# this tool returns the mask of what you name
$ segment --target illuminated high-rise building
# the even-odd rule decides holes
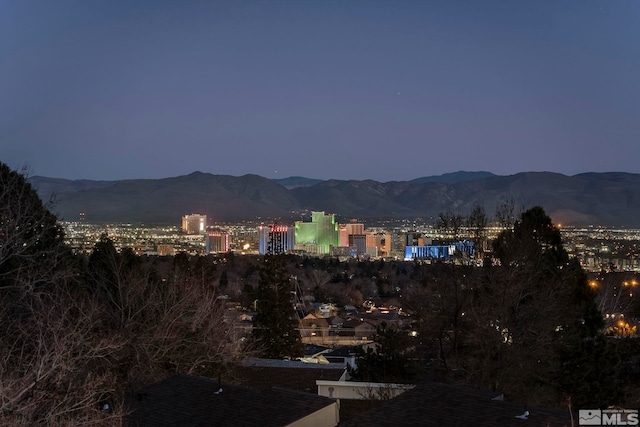
[[[222,231],[208,231],[206,239],[206,253],[222,253],[230,251],[230,235]]]
[[[333,214],[326,214],[323,212],[312,212],[312,217],[311,222],[295,221],[295,248],[299,250],[303,250],[315,255],[325,255],[330,254],[331,248],[339,245],[339,226]]]
[[[367,239],[364,224],[360,223],[357,223],[355,219],[352,219],[349,224],[344,225],[344,239],[342,233],[340,244],[342,245],[349,246],[354,254],[364,254],[366,251],[366,247]]]
[[[404,246],[423,246],[424,244],[424,239],[422,235],[422,233],[414,231],[410,231],[405,233],[404,240]]]
[[[259,245],[259,234],[257,228],[237,227],[230,227],[231,241],[231,248],[235,250],[246,251],[252,252],[256,251]]]
[[[391,252],[392,237],[391,233],[385,232],[378,232],[367,237],[367,248],[375,247],[377,255],[382,256],[389,256]]]
[[[206,229],[207,219],[207,215],[195,214],[187,215],[182,217],[182,231],[188,234],[204,234]]]
[[[357,254],[362,254],[366,253],[367,247],[367,234],[349,234],[349,246],[354,248]]]
[[[353,219],[350,223],[345,225],[345,230],[346,228],[347,235],[364,234],[365,234],[364,228],[365,228],[364,224],[360,223],[356,223]]]
[[[274,224],[275,225],[263,226],[258,227],[259,243],[259,254],[280,254],[294,249],[295,231],[294,227]]]
[[[339,229],[339,246],[342,247],[347,247],[349,244],[349,238],[347,232],[346,226],[340,224]]]

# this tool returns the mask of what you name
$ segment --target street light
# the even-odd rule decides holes
[[[632,291],[638,284],[638,282],[634,279],[632,279],[634,280],[622,282],[625,287],[630,287],[631,289],[629,293],[629,297],[633,297],[633,293]]]

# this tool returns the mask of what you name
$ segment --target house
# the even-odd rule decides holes
[[[378,326],[384,323],[389,327],[394,328],[399,328],[404,326],[408,324],[408,319],[405,317],[399,315],[397,311],[393,310],[385,310],[373,309],[366,312],[358,314],[361,318],[375,326]]]
[[[196,426],[200,427],[221,426],[254,426],[333,427],[339,423],[339,406],[336,400],[308,393],[276,387],[263,390],[219,383],[211,379],[191,375],[179,374],[143,389],[130,399],[128,405],[131,411],[127,418],[127,424],[132,427],[161,427],[178,426],[183,427]]]
[[[312,314],[309,314],[303,318],[299,322],[299,327],[300,333],[302,338],[317,337],[323,338],[327,336],[329,331],[329,324],[326,319],[321,317],[319,318]]]
[[[338,316],[332,316],[326,319],[330,326],[330,327],[335,328],[341,328],[344,323],[344,319]]]
[[[359,341],[363,341],[372,340],[377,330],[375,326],[368,322],[356,319],[353,320],[345,321],[340,331],[340,335],[348,336],[352,336],[355,340]]]
[[[299,360],[306,363],[325,364],[329,364],[331,363],[323,354],[331,351],[330,348],[318,345],[308,343],[304,345],[304,354]]]
[[[355,346],[341,346],[323,354],[327,360],[331,363],[339,363],[345,366],[355,366]]]

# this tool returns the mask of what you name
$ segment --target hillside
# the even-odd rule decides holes
[[[217,221],[236,221],[267,217],[289,216],[289,210],[297,208],[297,202],[284,187],[265,178],[254,175],[236,177],[195,172],[188,175],[171,178],[152,180],[133,180],[113,181],[111,185],[84,189],[69,189],[74,187],[65,182],[63,186],[56,188],[45,178],[39,177],[31,181],[42,197],[48,197],[41,189],[54,190],[56,202],[54,210],[62,220],[76,220],[80,212],[85,212],[87,222],[179,223],[182,215],[192,213],[205,214]]]
[[[233,176],[195,172],[184,176],[153,180],[95,181],[72,181],[41,177],[30,178],[43,200],[48,200],[52,193],[56,195],[55,212],[64,220],[75,220],[80,212],[85,212],[87,222],[104,222],[178,223],[182,215],[190,213],[205,213],[214,221],[240,221],[261,218],[300,219],[300,210],[321,210],[334,213],[343,218],[417,218],[435,219],[439,213],[449,211],[466,215],[477,205],[482,205],[490,217],[498,205],[511,200],[519,207],[542,206],[555,222],[567,225],[593,225],[640,227],[640,175],[627,173],[588,173],[571,176],[547,172],[530,172],[501,177],[486,173],[464,173],[439,179],[422,178],[411,181],[383,183],[371,180],[335,180],[321,181],[298,177],[281,183],[255,175]]]

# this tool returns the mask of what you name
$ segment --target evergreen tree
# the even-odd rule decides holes
[[[390,328],[383,322],[377,329],[374,341],[374,348],[370,347],[365,351],[362,347],[358,347],[355,354],[356,368],[348,367],[349,374],[355,379],[360,381],[381,382],[414,382],[417,378],[417,370],[415,365],[411,362],[406,353],[409,346],[408,336],[394,328]]]
[[[573,339],[562,355],[562,362],[558,377],[558,381],[564,393],[570,398],[573,408],[603,408],[619,404],[623,399],[620,374],[620,358],[614,346],[608,342],[603,333],[595,336],[587,336],[580,334]]]
[[[535,207],[523,213],[512,229],[502,231],[494,242],[494,251],[501,265],[485,267],[481,281],[472,293],[473,300],[469,311],[474,327],[466,336],[467,350],[477,355],[467,359],[465,369],[471,382],[505,391],[516,399],[530,403],[559,405],[567,394],[576,402],[593,402],[585,394],[601,380],[581,368],[587,361],[593,366],[602,362],[601,370],[607,371],[614,358],[596,358],[603,350],[606,354],[606,344],[601,335],[602,319],[597,310],[583,270],[576,260],[570,259],[562,244],[561,234],[541,207]]]
[[[97,291],[105,296],[109,299],[113,299],[117,291],[118,285],[120,257],[113,242],[105,232],[100,237],[99,241],[95,244],[93,250],[88,259],[87,270],[87,283],[93,291]]]
[[[303,348],[300,334],[297,330],[298,322],[295,310],[292,301],[290,277],[286,269],[285,259],[280,255],[267,255],[260,270],[260,280],[257,290],[257,309],[258,313],[254,319],[254,326],[253,337],[258,347],[262,349],[263,355],[268,358],[278,358],[299,357],[303,355]]]
[[[560,359],[561,363],[557,376],[562,391],[571,399],[572,405],[576,408],[591,408],[598,407],[603,408],[620,403],[622,399],[620,369],[621,360],[615,344],[608,341],[603,332],[605,324],[601,314],[598,310],[593,295],[593,289],[587,285],[587,275],[582,271],[577,280],[575,298],[582,308],[582,316],[566,328],[564,345],[559,348]]]
[[[213,259],[211,255],[205,256],[198,256],[197,255],[193,273],[197,276],[197,281],[200,286],[215,286],[215,278],[217,269],[216,264],[213,263]]]
[[[229,283],[227,272],[225,269],[221,274],[219,281],[219,287],[221,291],[224,291],[227,287]]]
[[[494,254],[500,261],[503,266],[518,267],[517,271],[528,274],[534,268],[543,273],[552,275],[557,272],[558,268],[569,262],[569,256],[563,246],[560,231],[552,222],[550,218],[541,207],[534,207],[522,213],[520,219],[516,221],[512,229],[502,231],[493,243]]]
[[[49,285],[60,276],[62,262],[68,260],[70,251],[63,242],[64,233],[55,216],[48,210],[23,174],[13,171],[5,164],[0,162],[0,287],[26,290],[38,288]]]

